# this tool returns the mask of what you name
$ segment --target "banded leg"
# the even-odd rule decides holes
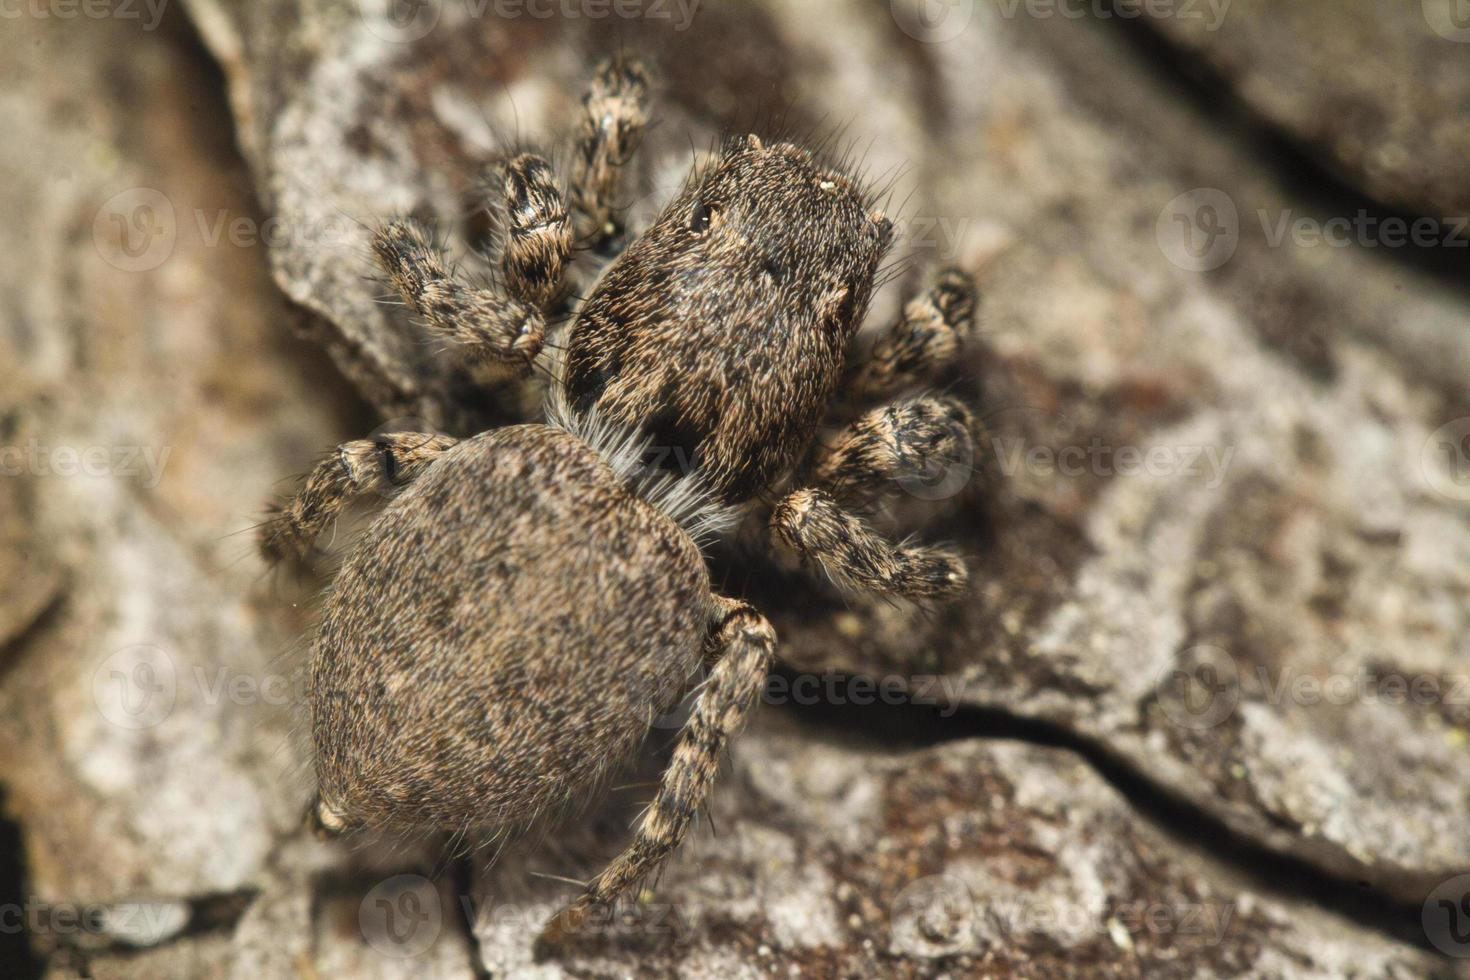
[[[963,560],[948,548],[891,543],[873,530],[860,516],[844,509],[831,495],[820,489],[808,488],[793,492],[778,504],[770,520],[774,535],[806,562],[816,563],[841,587],[921,600],[949,597],[963,591],[969,576]]]
[[[950,397],[920,396],[872,410],[843,430],[827,453],[819,458],[809,473],[811,486],[788,495],[774,510],[769,524],[776,539],[804,561],[820,568],[842,588],[929,600],[959,593],[967,582],[967,572],[961,559],[946,548],[892,543],[873,530],[861,515],[846,508],[868,508],[879,496],[910,479],[910,491],[932,490],[952,476],[968,482],[974,457],[971,413],[961,401]]]
[[[924,295],[908,303],[900,317],[876,343],[867,361],[857,369],[845,387],[849,397],[858,401],[886,397],[928,381],[936,372],[956,359],[964,342],[973,331],[977,301],[974,279],[962,270],[951,267],[941,272],[935,285]]]
[[[808,482],[826,490],[843,503],[865,505],[903,480],[932,481],[937,474],[972,466],[974,455],[972,433],[975,422],[969,409],[957,398],[920,395],[867,412],[840,433],[830,449],[816,461]]]
[[[747,603],[719,598],[711,624],[709,644],[716,661],[693,706],[657,794],[639,822],[634,842],[589,885],[582,895],[550,921],[537,943],[538,954],[542,956],[578,931],[591,908],[613,902],[640,881],[657,871],[685,838],[693,818],[713,784],[722,752],[730,739],[741,728],[764,687],[774,659],[775,633],[768,621]]]
[[[639,60],[620,56],[602,62],[583,100],[584,111],[571,178],[571,193],[576,241],[601,252],[622,235],[623,229],[615,214],[620,176],[624,167],[630,162],[647,124],[650,82],[648,72]]]
[[[501,263],[506,282],[516,298],[544,311],[561,297],[573,245],[571,220],[553,168],[541,157],[523,153],[506,164],[504,186],[507,216],[507,231]]]
[[[469,359],[482,362],[506,362],[528,367],[544,343],[546,327],[544,311],[561,293],[572,246],[570,218],[550,165],[541,158],[527,154],[516,157],[506,165],[504,191],[508,217],[507,239],[501,265],[506,286],[480,289],[461,282],[449,271],[442,253],[415,223],[399,220],[385,225],[373,238],[372,247],[393,288],[436,335],[463,348]]]
[[[260,529],[258,543],[261,556],[270,564],[305,559],[325,525],[338,516],[352,498],[374,489],[386,491],[408,484],[458,441],[452,437],[421,433],[393,433],[342,444],[311,471],[300,491],[286,503],[272,505],[273,514]]]

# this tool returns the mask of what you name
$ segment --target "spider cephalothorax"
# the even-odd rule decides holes
[[[716,516],[756,498],[773,497],[772,538],[846,587],[917,599],[952,597],[967,580],[963,562],[947,549],[891,542],[868,525],[863,509],[899,480],[970,449],[971,413],[956,399],[913,393],[862,414],[813,452],[816,430],[834,401],[878,400],[916,389],[955,355],[974,318],[974,287],[967,274],[950,269],[877,340],[866,362],[848,365],[850,342],[861,323],[893,228],[855,181],[797,146],[734,138],[606,269],[565,336],[545,423],[507,427],[462,440],[428,433],[398,433],[341,445],[262,529],[262,552],[271,561],[302,558],[351,496],[375,488],[396,494],[349,553],[328,597],[311,658],[310,706],[319,790],[314,816],[329,831],[360,825],[459,829],[521,825],[588,790],[645,735],[649,718],[676,698],[701,662],[710,666],[663,779],[629,846],[554,923],[553,934],[575,926],[592,903],[611,902],[658,868],[682,840],[717,771],[719,756],[761,691],[774,658],[775,632],[753,606],[714,594],[697,541]],[[393,221],[374,235],[373,249],[390,282],[427,329],[473,357],[529,369],[545,339],[576,239],[605,252],[623,238],[610,198],[646,115],[647,74],[637,63],[619,59],[600,68],[587,99],[568,208],[548,163],[530,154],[505,164],[506,235],[498,285],[480,289],[460,281],[414,223]],[[672,474],[648,475],[649,445],[676,459]]]
[[[866,311],[877,268],[890,242],[892,227],[845,175],[818,166],[806,151],[785,143],[767,147],[754,136],[727,140],[720,159],[695,176],[655,222],[613,264],[586,303],[568,342],[567,386],[571,407],[645,431],[669,460],[700,473],[720,499],[738,502],[769,486],[790,467],[830,405],[846,359],[848,343]]]

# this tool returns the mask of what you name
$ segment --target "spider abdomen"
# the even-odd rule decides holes
[[[322,804],[348,824],[459,827],[523,823],[585,789],[638,743],[653,713],[675,699],[699,660],[708,614],[709,581],[699,550],[676,523],[629,492],[596,452],[572,435],[548,426],[528,425],[490,431],[451,448],[386,509],[348,556],[326,605],[311,665],[312,720]]]

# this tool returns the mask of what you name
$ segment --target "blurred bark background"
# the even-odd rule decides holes
[[[1470,28],[1453,0],[1183,0],[1145,4],[1027,0],[566,3],[192,0],[167,4],[28,5],[0,33],[1,204],[0,337],[8,378],[0,393],[0,781],[4,796],[0,955],[22,975],[113,977],[855,976],[1458,977],[1470,949],[1470,265]],[[984,290],[981,337],[958,384],[977,398],[991,435],[972,467],[910,507],[973,554],[973,594],[935,613],[834,596],[739,545],[720,557],[720,574],[771,613],[782,639],[779,687],[736,748],[702,829],[631,917],[557,960],[533,964],[529,944],[547,914],[622,844],[673,735],[661,729],[605,802],[500,854],[453,855],[437,841],[317,844],[298,827],[311,782],[300,734],[300,663],[320,586],[274,580],[254,556],[250,526],[321,450],[408,417],[461,435],[526,411],[426,344],[372,280],[363,225],[409,211],[434,222],[461,253],[488,233],[479,198],[496,155],[521,142],[562,155],[592,63],[618,46],[644,54],[662,80],[631,215],[645,219],[673,191],[698,148],[726,130],[842,131],[876,177],[890,176],[906,271],[876,301],[880,324],[936,263],[971,267]]]

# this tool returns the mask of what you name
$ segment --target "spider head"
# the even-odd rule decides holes
[[[892,223],[882,212],[869,208],[864,191],[847,174],[819,163],[806,149],[790,144],[765,145],[758,137],[727,139],[719,160],[697,173],[650,233],[650,245],[657,241],[683,254],[683,264],[700,284],[733,296],[728,313],[738,318],[754,307],[769,307],[778,312],[815,308],[821,312],[822,326],[845,335],[855,331],[865,310],[877,269],[892,240]]]

